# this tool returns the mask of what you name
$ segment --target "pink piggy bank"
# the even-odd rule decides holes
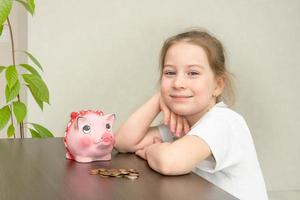
[[[104,115],[102,111],[97,111],[86,110],[78,112],[71,112],[71,118],[67,126],[65,134],[64,143],[67,151],[66,158],[80,162],[88,162],[106,160],[111,160],[111,154],[115,140],[112,131],[112,126],[115,120],[115,114],[110,114]]]

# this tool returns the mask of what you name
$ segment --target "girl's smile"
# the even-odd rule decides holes
[[[188,100],[192,98],[193,96],[192,95],[188,95],[174,94],[170,94],[170,97],[174,99],[173,100],[180,102],[183,102]]]

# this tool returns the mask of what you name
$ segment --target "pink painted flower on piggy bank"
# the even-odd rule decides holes
[[[112,131],[112,126],[115,120],[115,115],[111,114],[103,115],[105,114],[101,111],[84,110],[79,112],[71,112],[71,118],[66,129],[64,141],[66,148],[66,158],[80,162],[88,162],[106,160],[111,160],[111,154],[115,140]]]

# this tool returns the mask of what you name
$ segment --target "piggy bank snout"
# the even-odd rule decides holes
[[[114,139],[113,135],[109,133],[106,133],[102,135],[101,139],[104,143],[109,144],[113,144],[114,143]]]

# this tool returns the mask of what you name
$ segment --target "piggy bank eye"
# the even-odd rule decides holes
[[[91,132],[91,127],[89,125],[85,125],[84,127],[83,125],[82,131],[87,134]]]
[[[112,129],[111,128],[110,124],[106,124],[106,129],[108,130]]]

